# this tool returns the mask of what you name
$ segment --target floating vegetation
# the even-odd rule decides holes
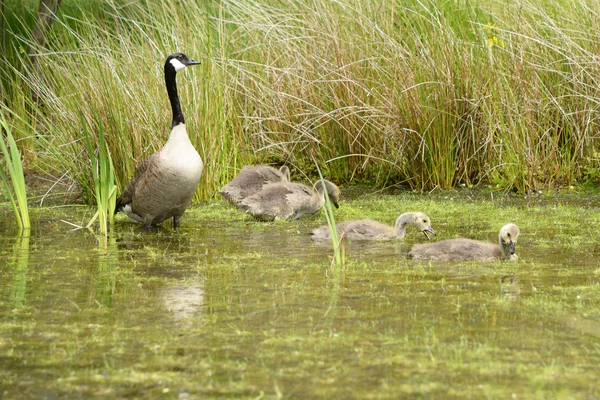
[[[464,191],[423,196],[405,192],[400,195],[356,193],[344,198],[343,206],[336,210],[336,221],[367,216],[392,224],[400,210],[421,209],[436,221],[437,240],[458,236],[494,240],[508,215],[520,226],[519,263],[501,262],[416,263],[405,256],[412,243],[423,239],[411,234],[404,241],[346,242],[347,257],[343,269],[331,264],[331,247],[315,244],[307,234],[322,222],[318,216],[295,221],[257,222],[238,212],[221,200],[189,208],[189,222],[177,232],[160,228],[145,230],[130,223],[116,224],[106,246],[98,246],[97,237],[86,230],[70,232],[68,226],[52,223],[59,219],[86,220],[92,207],[53,207],[36,211],[37,225],[52,228],[23,241],[0,235],[0,276],[0,383],[4,398],[68,397],[76,392],[80,397],[207,398],[237,397],[290,398],[495,398],[598,398],[600,367],[600,265],[596,229],[600,221],[594,196],[571,199],[555,196],[525,199],[521,196],[491,197],[482,193]],[[0,228],[10,223],[8,214],[0,214]]]

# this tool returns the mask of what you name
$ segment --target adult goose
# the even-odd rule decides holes
[[[244,166],[236,177],[224,186],[220,192],[221,196],[232,204],[238,205],[244,198],[254,194],[263,189],[263,187],[271,183],[289,182],[290,178],[290,171],[287,166],[283,166],[278,169],[265,165],[258,165],[254,166]]]
[[[200,64],[181,53],[175,53],[168,57],[164,65],[164,72],[166,87],[172,110],[172,128],[166,144],[157,152],[148,157],[138,166],[132,179],[117,200],[116,212],[121,211],[134,220],[143,224],[148,227],[158,224],[172,217],[175,229],[179,226],[179,219],[190,203],[199,183],[203,167],[202,161],[198,153],[190,141],[187,131],[177,92],[176,73],[188,66]]]
[[[430,240],[428,233],[435,235],[435,231],[432,229],[430,219],[427,215],[421,212],[408,212],[400,215],[397,219],[394,228],[376,221],[367,219],[342,222],[336,225],[336,229],[339,237],[351,240],[380,240],[401,239],[406,236],[406,229],[407,225],[413,226],[424,234]],[[328,226],[322,226],[312,231],[311,236],[313,240],[331,239],[330,232]]]
[[[423,244],[414,244],[408,255],[414,259],[423,260],[454,261],[460,261],[475,260],[486,261],[498,259],[516,260],[515,247],[520,232],[518,226],[511,223],[503,226],[499,233],[497,244],[461,238],[457,239],[448,239],[433,243]]]
[[[334,204],[336,208],[339,208],[340,191],[338,187],[332,183],[326,180],[319,180],[315,185],[314,190],[300,183],[288,182],[273,183],[265,186],[262,190],[252,195],[242,199],[238,207],[250,214],[261,220],[272,220],[281,219],[286,220],[295,219],[299,219],[304,216],[313,214],[320,210],[324,204],[324,192],[327,191],[330,201]]]

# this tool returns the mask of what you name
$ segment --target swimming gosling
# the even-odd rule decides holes
[[[142,223],[149,227],[160,223],[172,217],[175,229],[179,226],[179,219],[189,205],[198,186],[203,168],[202,159],[190,141],[187,131],[177,92],[176,77],[176,72],[191,65],[201,64],[180,53],[175,53],[168,57],[164,65],[164,72],[166,87],[173,114],[171,132],[165,145],[157,152],[149,156],[138,166],[132,179],[117,200],[115,212],[121,211],[134,220]]]
[[[411,225],[424,233],[428,240],[430,239],[428,233],[435,235],[435,231],[432,229],[430,219],[427,215],[421,212],[408,212],[400,215],[397,219],[394,228],[373,220],[358,220],[342,222],[336,225],[338,237],[350,240],[382,240],[401,239],[406,236],[406,229],[407,225]],[[313,240],[318,240],[331,239],[331,235],[328,226],[322,226],[312,231],[311,236]]]
[[[448,239],[433,243],[421,244],[415,244],[409,253],[409,257],[419,260],[458,261],[478,260],[483,261],[487,261],[498,259],[516,260],[515,247],[520,232],[518,227],[514,224],[510,223],[503,226],[499,233],[499,244],[496,244],[461,238],[457,239]]]
[[[259,165],[255,166],[244,166],[236,177],[224,186],[219,193],[223,198],[233,204],[238,205],[243,198],[250,196],[263,189],[263,187],[270,183],[289,182],[290,178],[290,171],[288,167],[284,165],[278,169],[265,165]]]
[[[266,185],[262,190],[242,200],[238,207],[257,218],[265,221],[280,219],[286,220],[299,219],[304,216],[313,214],[319,211],[323,206],[325,202],[324,195],[324,190],[326,190],[330,200],[336,208],[339,208],[340,189],[332,183],[326,180],[320,181],[315,184],[315,189],[310,188],[302,184],[290,182],[283,182]]]

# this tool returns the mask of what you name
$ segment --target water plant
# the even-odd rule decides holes
[[[114,181],[114,169],[110,151],[107,146],[105,138],[96,118],[96,122],[95,127],[89,127],[86,122],[81,122],[84,129],[84,134],[87,147],[93,181],[93,191],[96,201],[97,211],[87,225],[89,227],[98,219],[101,233],[105,238],[108,236],[109,228],[114,222],[114,212],[116,204],[116,197],[117,187]],[[94,147],[95,138],[98,142],[98,146]]]
[[[5,134],[8,145],[5,143],[4,138],[0,138],[0,148],[3,154],[8,174],[4,172],[3,168],[0,168],[0,176],[4,184],[17,223],[20,229],[26,229],[30,228],[30,221],[27,200],[27,193],[23,170],[21,154],[3,113],[0,113],[0,126],[4,137]]]
[[[328,190],[323,190],[325,199],[324,212],[330,233],[333,251],[332,265],[338,267],[342,267],[345,263],[344,239],[338,237],[332,203],[329,198]],[[325,185],[323,176],[318,164],[315,164],[320,179],[323,183]]]

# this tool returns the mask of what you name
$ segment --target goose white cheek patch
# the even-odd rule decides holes
[[[171,59],[170,62],[172,64],[175,69],[175,71],[178,71],[186,67],[185,65],[178,60],[174,58],[175,59]]]

